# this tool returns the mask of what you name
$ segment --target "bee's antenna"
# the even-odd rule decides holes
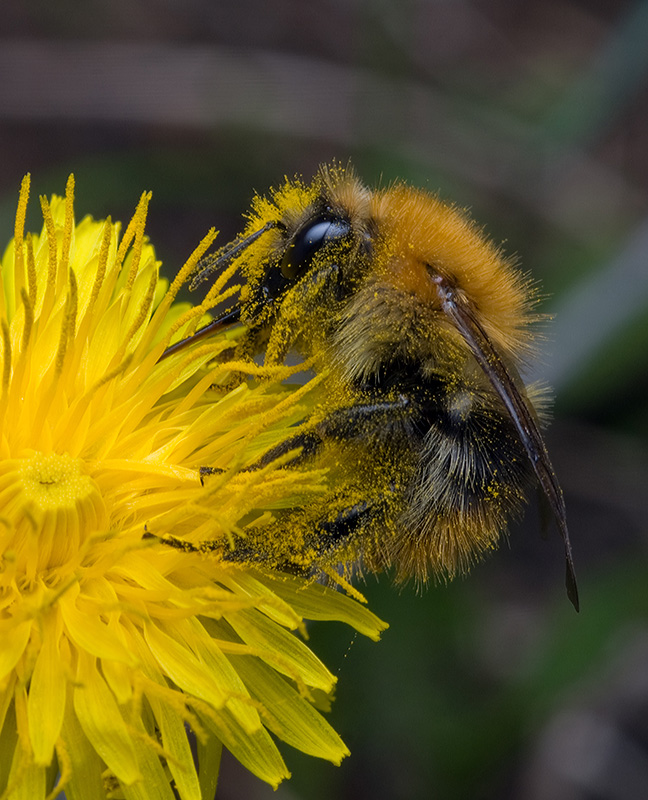
[[[197,267],[204,266],[192,280],[189,286],[190,290],[193,290],[213,273],[226,267],[263,234],[273,228],[278,227],[281,223],[274,221],[270,221],[250,235],[233,240],[215,253],[204,258],[199,263]],[[240,309],[237,307],[222,314],[189,336],[175,343],[167,348],[160,357],[160,361],[184,349],[191,344],[207,337],[222,328],[234,324],[240,320]]]
[[[191,335],[175,343],[167,348],[162,354],[158,360],[158,362],[184,349],[190,344],[203,339],[210,335],[222,327],[227,327],[239,321],[240,317],[240,309],[237,307],[229,311],[214,319],[201,328],[196,331]]]
[[[198,263],[199,268],[202,262],[204,268],[199,271],[192,280],[189,286],[190,290],[196,289],[198,285],[208,278],[212,273],[227,266],[252,244],[263,234],[269,230],[278,226],[279,222],[271,221],[249,235],[242,238],[238,238],[229,243],[213,254],[203,259]]]

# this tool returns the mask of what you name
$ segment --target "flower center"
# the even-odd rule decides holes
[[[0,506],[3,510],[3,515],[10,523],[10,530],[5,541],[4,551],[13,553],[19,570],[24,571],[31,580],[37,573],[62,564],[74,558],[83,542],[94,532],[107,528],[108,515],[99,489],[92,477],[86,473],[83,462],[66,454],[35,452],[30,458],[3,461],[5,469],[0,476]]]
[[[24,497],[27,502],[31,502],[42,510],[63,509],[75,509],[78,503],[82,503],[98,490],[90,477],[83,473],[81,462],[65,454],[47,454],[37,453],[31,458],[25,461],[21,472]]]

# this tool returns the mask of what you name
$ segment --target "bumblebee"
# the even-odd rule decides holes
[[[553,514],[565,545],[567,594],[578,610],[578,597],[563,496],[540,430],[542,394],[525,386],[519,374],[533,353],[536,291],[532,283],[465,213],[427,192],[399,183],[373,190],[364,186],[349,167],[323,166],[310,184],[292,179],[267,196],[256,196],[242,235],[200,263],[191,287],[229,270],[242,276],[239,301],[204,327],[168,348],[162,358],[170,358],[227,325],[244,324],[243,349],[248,356],[264,356],[266,364],[281,364],[289,352],[297,352],[327,376],[322,402],[291,439],[269,450],[252,469],[290,455],[289,469],[310,462],[343,472],[342,489],[315,508],[301,511],[312,531],[307,545],[322,557],[351,558],[359,554],[370,571],[394,566],[398,578],[452,577],[495,546],[511,520],[521,512],[529,488],[538,485]],[[254,545],[262,548],[266,530]]]

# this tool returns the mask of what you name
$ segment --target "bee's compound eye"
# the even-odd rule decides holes
[[[288,280],[294,280],[303,273],[319,250],[326,245],[332,242],[342,240],[351,233],[351,223],[343,218],[320,217],[310,221],[296,232],[281,261],[281,273]]]

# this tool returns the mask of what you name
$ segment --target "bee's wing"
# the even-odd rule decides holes
[[[431,271],[432,279],[436,285],[442,309],[463,337],[479,365],[486,375],[505,406],[530,460],[537,479],[555,518],[564,543],[566,563],[566,579],[567,595],[578,612],[579,601],[570,540],[567,525],[564,498],[535,417],[509,371],[467,302],[457,294],[454,288],[443,276]]]

